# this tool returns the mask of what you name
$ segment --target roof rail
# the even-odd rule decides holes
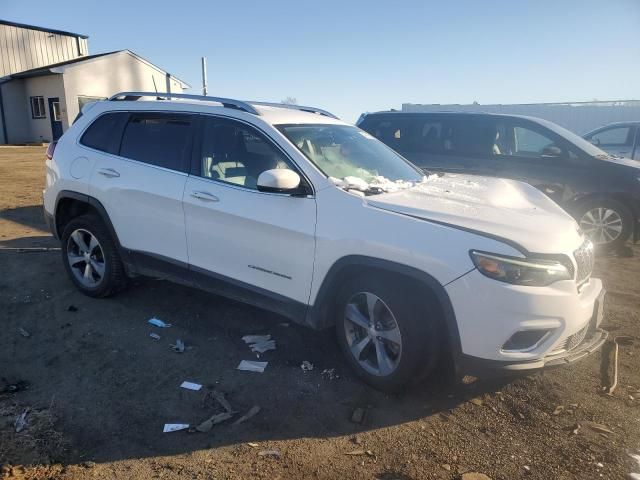
[[[133,91],[131,92],[120,92],[110,97],[107,101],[138,100],[143,97],[155,97],[155,99],[160,100],[175,98],[214,102],[220,103],[226,108],[231,108],[247,112],[256,115],[260,114],[250,103],[227,98],[188,94],[160,92],[147,92]]]
[[[292,109],[301,111],[309,113],[313,113],[325,116],[336,119],[338,119],[338,117],[331,113],[325,110],[314,107],[288,104],[277,103],[256,101],[250,101],[246,103],[254,105],[275,107],[279,108]]]

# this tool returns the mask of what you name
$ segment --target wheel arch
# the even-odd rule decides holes
[[[123,250],[114,227],[106,210],[100,201],[88,195],[72,191],[63,190],[57,195],[54,212],[54,221],[53,225],[55,236],[60,239],[65,227],[72,219],[84,214],[93,213],[100,217],[106,227],[114,240],[119,250]]]
[[[630,195],[624,192],[598,192],[580,196],[574,199],[571,203],[571,214],[575,217],[581,209],[588,203],[599,200],[605,201],[610,200],[618,202],[630,212],[634,221],[637,221],[640,217],[640,209],[632,207],[634,204],[633,199]]]
[[[314,302],[308,309],[305,322],[309,326],[317,330],[331,327],[335,322],[335,305],[334,300],[341,286],[348,279],[358,275],[368,274],[389,276],[392,280],[400,278],[415,284],[419,291],[424,293],[438,310],[442,317],[447,338],[452,354],[457,356],[461,351],[460,337],[454,311],[448,295],[443,285],[431,275],[413,267],[391,261],[360,255],[351,255],[340,258],[332,265],[324,279],[319,289]]]

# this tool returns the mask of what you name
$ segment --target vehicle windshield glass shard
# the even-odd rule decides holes
[[[367,133],[355,127],[343,125],[282,125],[277,128],[332,181],[343,188],[359,190],[371,194],[406,188],[424,180],[424,174],[382,143]]]

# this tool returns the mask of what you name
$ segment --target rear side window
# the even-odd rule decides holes
[[[125,112],[118,112],[116,113],[107,113],[97,118],[84,133],[80,141],[82,145],[111,154],[117,154],[119,149],[123,128],[128,118],[129,114]]]
[[[132,114],[123,134],[120,151],[120,156],[161,167],[179,171],[185,171],[191,154],[191,147],[193,118],[189,115],[173,114]]]

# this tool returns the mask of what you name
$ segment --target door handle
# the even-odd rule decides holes
[[[218,202],[219,198],[214,195],[207,192],[199,191],[195,191],[191,193],[191,197],[204,201],[209,202]]]
[[[120,173],[115,170],[111,168],[103,168],[98,171],[98,173],[108,178],[115,178],[120,177]]]

